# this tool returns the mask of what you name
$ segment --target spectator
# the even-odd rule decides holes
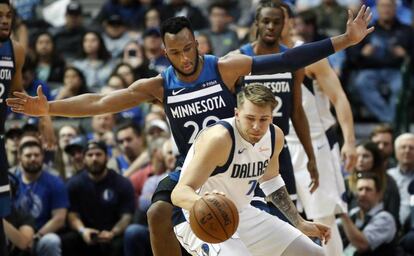
[[[71,66],[65,68],[63,78],[63,86],[62,86],[51,91],[51,97],[55,100],[63,99],[82,94],[87,93],[88,91],[84,74],[79,69]]]
[[[82,136],[78,136],[71,139],[64,149],[66,153],[67,154],[68,154],[71,161],[73,165],[74,171],[74,175],[84,170],[84,165],[83,161],[84,155],[83,153],[86,146],[86,139]]]
[[[151,28],[153,29],[147,29],[143,34],[143,45],[144,53],[145,57],[150,61],[148,67],[160,73],[167,68],[171,64],[168,60],[165,55],[160,32],[158,29]]]
[[[209,36],[203,33],[198,33],[196,37],[196,39],[198,43],[198,51],[200,55],[209,54],[213,54],[213,48]]]
[[[388,170],[388,174],[393,177],[397,184],[399,189],[401,200],[399,220],[403,228],[408,220],[408,218],[410,211],[410,197],[408,191],[408,186],[412,180],[414,180],[414,133],[404,133],[396,138],[394,145],[394,148],[397,161],[397,166]]]
[[[374,23],[375,31],[369,35],[356,47],[350,50],[350,57],[353,62],[359,69],[353,82],[355,87],[358,91],[363,103],[378,121],[390,123],[394,121],[397,101],[399,96],[402,84],[402,77],[400,69],[405,57],[409,54],[413,47],[411,36],[413,32],[411,28],[400,23],[395,14],[396,8],[395,0],[377,0],[377,6],[379,15],[378,20]],[[385,90],[389,95],[388,101],[381,93]]]
[[[184,0],[172,0],[167,4],[163,5],[160,10],[161,16],[161,20],[165,20],[172,17],[183,16],[187,17],[190,21],[192,25],[194,30],[199,30],[207,28],[208,23],[206,18],[198,8],[192,5],[188,1]]]
[[[78,53],[73,47],[75,45],[82,45],[82,37],[86,30],[83,24],[84,22],[82,14],[82,7],[80,3],[76,1],[72,1],[66,6],[65,23],[63,26],[52,29],[51,30],[54,40],[57,52],[58,52],[69,62],[76,58]]]
[[[71,178],[67,184],[71,206],[68,216],[68,222],[72,231],[62,236],[65,253],[68,255],[86,255],[90,256],[99,255],[118,256],[122,255],[122,239],[125,228],[127,227],[131,220],[134,209],[133,189],[129,181],[114,171],[106,167],[108,158],[106,146],[104,143],[92,140],[88,142],[85,150],[84,161],[86,171],[80,173]]]
[[[152,255],[150,241],[148,225],[146,218],[146,213],[151,203],[151,198],[160,180],[165,177],[165,173],[167,170],[167,163],[171,164],[172,160],[167,151],[171,151],[171,144],[167,146],[167,139],[163,138],[158,138],[151,143],[152,153],[150,153],[151,157],[151,165],[154,171],[150,177],[144,182],[142,189],[142,193],[138,198],[138,207],[135,216],[134,224],[129,225],[125,232],[124,246],[125,252],[125,256],[129,256],[136,255],[136,252],[140,252],[142,256]],[[174,163],[175,165],[175,158]]]
[[[122,125],[117,128],[115,133],[117,146],[119,147],[121,154],[112,158],[108,162],[108,168],[115,170],[119,174],[123,175],[133,161],[134,162],[142,154],[145,148],[145,143],[140,128],[135,124],[131,123],[127,123]]]
[[[161,21],[160,13],[158,9],[156,8],[149,8],[145,13],[144,28],[147,29],[153,28],[160,29]]]
[[[360,173],[367,172],[374,173],[378,178],[384,191],[384,194],[382,200],[384,205],[384,209],[392,214],[395,220],[399,221],[400,203],[400,194],[395,180],[391,176],[387,174],[383,164],[383,158],[381,153],[375,143],[367,141],[359,144],[356,149],[357,153],[357,163],[354,172],[349,176],[348,183],[350,191],[348,189],[348,204],[351,209],[357,205],[357,200],[356,196],[357,192],[356,187],[356,182]],[[397,224],[398,228],[399,224]]]
[[[58,132],[58,145],[57,150],[55,154],[54,168],[58,171],[61,178],[65,180],[71,177],[75,173],[75,169],[72,160],[69,155],[65,151],[65,147],[69,144],[70,140],[78,136],[78,129],[71,125],[63,125]]]
[[[125,78],[129,86],[136,80],[143,78],[147,78],[155,76],[159,73],[149,67],[149,60],[144,53],[143,46],[133,41],[127,44],[124,50],[122,63],[121,63],[114,69],[116,73],[120,72],[119,69],[121,66],[124,67],[124,71],[122,73],[126,72],[123,64],[128,64],[133,72],[134,80],[129,80],[131,79]]]
[[[44,153],[39,143],[35,141],[29,141],[22,143],[19,147],[19,153],[21,164],[21,168],[17,174],[19,181],[19,189],[16,201],[17,208],[30,214],[36,220],[34,240],[34,249],[37,255],[61,255],[61,242],[59,236],[55,233],[64,227],[67,211],[69,205],[67,192],[62,180],[56,177],[43,168],[43,164]]]
[[[112,72],[115,62],[111,61],[111,55],[108,51],[103,40],[99,32],[93,31],[89,31],[84,34],[82,41],[82,51],[79,59],[75,60],[72,64],[80,70],[88,71],[83,75],[85,75],[88,89],[93,92],[98,92],[105,84],[108,78]]]
[[[120,15],[116,14],[112,14],[112,15],[104,19],[103,26],[104,30],[102,36],[106,47],[111,54],[113,59],[117,60],[122,57],[122,50],[132,39],[128,32],[126,27],[124,21]]]
[[[358,207],[351,210],[349,217],[345,212],[341,216],[342,227],[345,233],[346,239],[349,243],[349,247],[345,249],[346,255],[367,255],[386,256],[395,255],[395,244],[393,243],[396,233],[396,222],[391,214],[384,210],[382,199],[383,192],[381,184],[376,175],[365,172],[358,177],[356,184],[358,203]]]
[[[21,138],[23,134],[23,130],[19,128],[15,127],[12,127],[7,130],[5,134],[5,146],[7,157],[8,163],[10,168],[16,167],[18,164],[18,146]]]
[[[414,182],[412,181],[411,181],[408,187],[408,192],[410,195],[410,213],[409,220],[407,223],[407,232],[402,234],[403,235],[400,241],[400,245],[407,255],[412,255],[414,252],[414,203],[413,199],[414,193]]]
[[[229,14],[229,7],[228,3],[216,1],[211,4],[209,8],[209,14],[210,28],[200,31],[208,36],[211,42],[212,46],[213,54],[219,57],[226,55],[229,52],[234,50],[238,48],[240,44],[238,38],[237,33],[229,28],[230,23],[232,22],[232,18]]]
[[[113,152],[114,148],[116,145],[114,131],[116,124],[115,114],[104,114],[92,116],[91,120],[91,124],[92,132],[90,132],[86,135],[87,141],[92,139],[105,142],[108,148],[108,156],[111,157],[113,153],[117,153],[115,148],[115,152]]]
[[[49,87],[45,81],[40,80],[36,78],[36,65],[32,59],[28,56],[26,56],[25,62],[23,66],[22,71],[23,81],[22,79],[23,86],[25,90],[29,95],[33,96],[37,94],[37,90],[38,86],[42,86],[42,90],[44,95],[45,95],[48,100],[51,100],[50,88]]]
[[[317,18],[317,25],[320,32],[330,37],[338,35],[343,33],[347,29],[345,27],[348,17],[347,9],[342,6],[338,4],[337,0],[322,0],[320,4],[316,7],[311,9],[316,14]]]
[[[43,81],[50,83],[61,83],[63,79],[63,74],[65,66],[65,62],[61,56],[57,52],[55,48],[55,44],[51,34],[47,32],[41,32],[35,37],[34,44],[32,47],[34,50],[34,62],[36,74],[36,78]]]
[[[386,124],[381,124],[376,126],[375,126],[370,135],[370,140],[376,144],[377,144],[378,148],[381,152],[383,157],[384,163],[385,168],[388,169],[392,167],[395,167],[395,160],[393,157],[393,129],[390,125]]]

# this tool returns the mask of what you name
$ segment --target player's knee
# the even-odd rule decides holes
[[[171,222],[172,213],[173,207],[170,203],[161,201],[157,201],[151,205],[147,212],[148,224],[149,222],[150,227],[159,226],[163,226],[167,224],[172,225]]]

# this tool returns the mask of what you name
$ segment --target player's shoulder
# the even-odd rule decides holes
[[[216,124],[205,129],[201,132],[199,136],[201,140],[205,143],[207,143],[215,145],[219,147],[220,147],[227,144],[227,143],[231,142],[232,138],[228,129],[218,122],[217,124]]]

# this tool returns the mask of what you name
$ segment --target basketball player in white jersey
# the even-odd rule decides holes
[[[341,238],[335,220],[335,214],[347,212],[347,205],[342,199],[345,188],[340,164],[344,162],[346,170],[351,171],[356,161],[355,138],[352,113],[349,102],[342,88],[338,78],[327,59],[323,59],[304,68],[306,76],[302,85],[302,104],[309,122],[310,131],[318,168],[320,181],[318,189],[313,194],[309,193],[307,187],[311,180],[307,171],[307,156],[293,128],[286,137],[291,153],[294,172],[299,199],[304,208],[307,218],[324,224],[330,227],[332,232],[331,240],[324,247],[327,255],[338,256],[342,255],[343,247]],[[340,152],[335,129],[336,121],[330,110],[331,102],[335,110],[344,138],[344,144]],[[299,41],[295,42],[288,35],[288,26],[285,26],[283,36],[285,46],[293,47],[304,43]],[[285,24],[289,24],[289,20],[285,20]]]
[[[323,249],[314,243],[305,235],[317,237],[327,241],[330,235],[330,229],[324,225],[306,221],[301,218],[291,200],[279,172],[279,154],[284,144],[284,135],[280,128],[272,124],[272,113],[277,103],[271,90],[257,83],[246,86],[237,96],[237,107],[235,111],[235,117],[222,120],[201,132],[187,154],[179,181],[172,193],[172,202],[183,209],[178,211],[184,216],[174,218],[182,220],[177,222],[174,229],[177,237],[184,248],[193,255],[280,255],[285,256],[310,255],[324,255]],[[208,244],[199,239],[194,235],[188,222],[188,214],[195,202],[201,198],[204,193],[218,191],[223,193],[236,204],[240,219],[238,228],[234,236],[220,244]],[[259,183],[268,200],[278,207],[295,227],[280,219],[250,205],[253,195],[254,187]]]

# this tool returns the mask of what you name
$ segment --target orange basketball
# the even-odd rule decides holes
[[[233,202],[225,196],[218,194],[210,194],[205,196],[204,196],[194,204],[190,212],[190,226],[195,235],[202,240],[209,243],[220,243],[230,238],[234,234],[238,227],[239,219],[237,208]]]

